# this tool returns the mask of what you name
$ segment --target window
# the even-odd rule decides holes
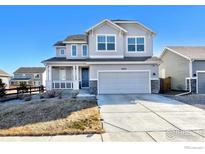
[[[144,37],[129,37],[128,40],[128,52],[144,52],[144,45],[145,47],[144,42]]]
[[[64,69],[60,69],[59,72],[59,79],[65,81],[66,79],[66,70]]]
[[[77,55],[77,46],[75,45],[71,45],[71,56],[76,57]]]
[[[98,35],[97,38],[97,47],[98,51],[115,51],[115,43],[116,45],[115,40],[115,36],[111,35]]]
[[[34,79],[39,79],[40,78],[40,74],[34,74]]]
[[[65,49],[63,48],[60,49],[60,54],[63,55],[65,55]]]
[[[86,45],[82,45],[82,56],[84,56],[84,57],[88,55],[88,46]]]

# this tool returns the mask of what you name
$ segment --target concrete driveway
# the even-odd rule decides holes
[[[181,141],[185,142],[192,141],[205,141],[205,110],[200,109],[159,95],[149,94],[140,94],[138,95],[98,95],[98,104],[101,108],[101,115],[104,121],[103,125],[106,132],[102,136],[103,141],[168,141]]]

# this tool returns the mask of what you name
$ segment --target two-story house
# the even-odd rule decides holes
[[[21,84],[19,83],[25,83],[30,86],[36,86],[45,85],[45,67],[22,67],[18,68],[14,73],[13,72],[14,76],[11,80],[10,85],[12,87],[17,87]]]
[[[111,20],[105,19],[88,29],[85,34],[68,36],[65,40],[57,42],[54,46],[56,49],[56,56],[52,58],[43,61],[46,67],[46,72],[47,76],[46,81],[46,85],[47,89],[81,89],[85,88],[89,89],[91,94],[121,94],[144,93],[158,93],[159,89],[158,67],[160,63],[159,59],[153,56],[153,38],[157,34],[137,21],[129,20]]]

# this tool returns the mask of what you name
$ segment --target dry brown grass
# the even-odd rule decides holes
[[[103,131],[98,108],[96,104],[96,100],[78,100],[72,99],[68,100],[48,99],[50,100],[30,102],[16,105],[4,105],[0,106],[0,136],[26,136],[24,135],[31,136],[57,135],[68,134],[73,134],[96,133],[102,133]]]

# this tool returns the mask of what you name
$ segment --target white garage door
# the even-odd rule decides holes
[[[123,71],[118,72],[112,71],[114,72],[99,72],[98,77],[99,85],[99,94],[125,94],[144,93],[150,93],[150,87],[149,72],[147,71],[131,71],[133,72]]]

